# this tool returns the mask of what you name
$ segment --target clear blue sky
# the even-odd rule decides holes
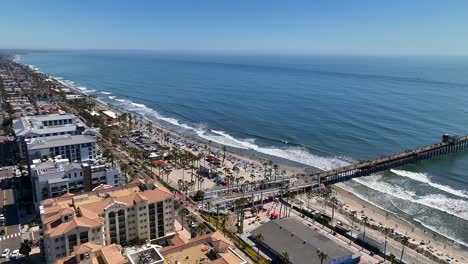
[[[87,0],[76,1],[60,0],[55,1],[43,0],[15,0],[0,2],[0,48],[49,49],[117,49],[231,51],[330,54],[403,54],[426,55],[468,55],[468,1],[398,0],[385,1],[333,0],[316,1],[234,0],[151,1]]]

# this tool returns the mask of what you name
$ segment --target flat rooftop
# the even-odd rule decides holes
[[[330,261],[337,258],[354,255],[354,253],[337,243],[328,238],[320,233],[305,225],[297,219],[287,218],[269,221],[251,232],[253,237],[260,234],[264,237],[263,244],[267,245],[270,248],[277,254],[282,254],[283,252],[287,252],[290,258],[290,263],[319,263],[320,261],[317,256],[317,251],[319,249],[328,255],[328,260]],[[315,260],[319,262],[314,262]]]
[[[164,259],[160,253],[159,253],[155,247],[150,247],[145,249],[136,251],[130,251],[127,256],[129,260],[129,263],[136,264],[160,264],[164,263]]]
[[[28,150],[34,150],[48,148],[64,146],[68,145],[83,144],[96,142],[96,139],[94,137],[85,135],[62,135],[58,136],[53,136],[45,138],[34,138],[27,141],[27,146]]]

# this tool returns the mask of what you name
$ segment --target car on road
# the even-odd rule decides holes
[[[1,255],[1,258],[8,258],[10,253],[10,250],[8,249],[4,249]]]
[[[20,254],[18,249],[17,249],[15,250],[14,250],[10,256],[11,259],[15,259],[19,257],[20,255]]]

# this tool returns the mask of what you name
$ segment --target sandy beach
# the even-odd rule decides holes
[[[364,215],[370,218],[369,224],[378,226],[380,225],[395,229],[395,231],[410,237],[409,243],[420,248],[428,251],[442,259],[448,259],[449,256],[455,258],[451,262],[462,263],[467,263],[468,257],[468,253],[456,245],[452,244],[449,240],[438,235],[434,235],[434,233],[428,229],[416,227],[408,222],[384,210],[361,199],[352,193],[349,192],[338,187],[333,187],[336,198],[342,202],[342,210],[350,212],[350,211],[355,210],[358,212],[357,219]],[[384,236],[383,232],[369,228],[367,232],[372,235],[383,240]],[[427,245],[419,245],[422,240],[428,243]]]

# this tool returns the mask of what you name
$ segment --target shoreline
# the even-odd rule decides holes
[[[98,98],[93,98],[98,106],[104,109],[108,109],[116,112],[120,114],[123,113],[130,113],[134,115],[140,116],[145,124],[151,122],[154,128],[159,129],[167,133],[199,143],[203,144],[207,144],[209,141],[201,137],[194,136],[185,134],[179,131],[165,127],[158,122],[152,120],[137,112],[122,109],[115,106],[111,106],[107,103],[102,101]],[[250,149],[238,149],[234,147],[226,146],[228,154],[242,158],[240,159],[254,160],[260,164],[266,161],[267,163],[269,155],[260,153]],[[382,208],[364,199],[353,193],[352,193],[341,187],[333,186],[343,192],[347,192],[353,196],[347,198],[362,204],[368,204],[369,207],[373,207],[383,211],[388,212],[401,221],[405,222],[409,225],[415,228],[420,228],[412,223],[409,223],[396,214]],[[293,161],[289,161],[293,165],[289,166],[278,162],[281,166],[289,172],[298,173],[305,173],[305,168],[313,168],[312,166],[304,165]],[[49,76],[49,78],[60,84],[69,88],[85,96],[90,96],[86,92],[70,84]],[[31,70],[41,74],[47,75],[47,74],[32,68],[31,66],[15,60],[15,62],[27,67]],[[211,146],[220,152],[223,145],[215,142],[211,142]],[[286,160],[288,164],[289,160],[282,158],[271,156],[273,160]],[[446,238],[445,236],[427,228],[426,229],[430,232]],[[295,163],[300,164],[299,168],[295,166]],[[265,158],[261,157],[265,155]],[[316,170],[320,169],[315,168]]]
[[[390,212],[376,205],[361,198],[354,193],[334,185],[333,189],[337,192],[337,199],[342,201],[344,204],[345,211],[350,211],[351,209],[359,211],[363,210],[366,215],[374,220],[368,223],[376,225],[383,224],[390,228],[395,228],[395,230],[401,233],[406,234],[415,240],[410,242],[417,244],[422,240],[430,241],[429,245],[433,247],[432,251],[435,255],[440,254],[443,252],[448,255],[456,256],[464,262],[465,264],[468,259],[468,251],[466,250],[466,246],[458,243],[451,243],[452,239],[446,237],[420,224],[419,226],[405,219],[397,214]],[[383,237],[383,234],[380,230],[375,232],[379,238]]]

